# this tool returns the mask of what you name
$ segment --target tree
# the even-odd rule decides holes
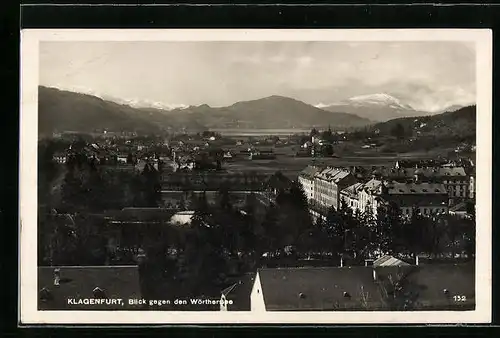
[[[304,136],[300,138],[300,144],[303,145],[307,142],[311,141],[310,140],[310,137],[306,136]]]
[[[330,142],[332,141],[332,131],[330,127],[329,126],[328,130],[322,132],[321,137],[324,140]]]
[[[49,141],[49,142],[45,144],[43,143],[39,144],[38,151],[38,185],[39,199],[47,201],[50,197],[50,192],[52,184],[59,172],[58,164],[52,159],[55,153],[56,146],[53,141]]]
[[[206,198],[205,192],[195,198],[195,212],[192,219],[191,228],[185,242],[184,254],[186,258],[186,262],[185,266],[188,271],[188,277],[185,282],[189,285],[193,295],[210,291],[207,289],[220,282],[227,269],[225,241],[223,237],[224,231],[214,218],[214,213]]]
[[[319,135],[319,131],[315,128],[312,128],[311,132],[310,130],[310,135],[311,137]]]
[[[308,202],[306,194],[301,184],[296,180],[292,182],[289,191],[289,200],[292,206],[297,208],[300,210],[307,211],[308,213]]]
[[[418,306],[418,301],[419,293],[418,286],[413,283],[411,279],[411,275],[414,267],[402,268],[397,267],[397,271],[386,274],[380,273],[378,275],[378,284],[382,295],[382,299],[389,310],[396,311],[410,311],[416,309]]]
[[[62,184],[61,191],[62,207],[66,210],[71,210],[80,209],[82,205],[86,205],[85,202],[85,192],[86,187],[84,187],[84,175],[82,171],[77,169],[69,169],[66,173]]]
[[[142,175],[143,177],[143,188],[145,199],[146,206],[151,207],[158,207],[161,201],[161,193],[160,176],[158,172],[151,164],[147,164],[144,168]]]
[[[350,254],[356,258],[363,252],[364,248],[364,239],[363,237],[367,235],[363,233],[363,229],[366,229],[366,226],[360,227],[359,219],[355,218],[351,208],[347,204],[345,200],[341,200],[340,206],[338,213],[340,220],[339,220],[342,225],[336,233],[336,235],[343,241],[338,244],[343,246],[343,252]]]
[[[396,243],[396,236],[401,226],[401,217],[400,210],[396,203],[390,202],[384,205],[379,207],[377,211],[377,230],[378,244],[381,251],[387,253],[393,253],[397,252]]]
[[[249,193],[251,194],[246,195],[245,200],[245,206],[244,204],[243,211],[247,214],[253,217],[256,215],[258,204],[257,195],[253,192]]]
[[[378,255],[379,251],[378,239],[376,223],[376,220],[372,212],[362,212],[358,209],[353,213],[353,217],[357,226],[354,230],[354,242],[353,249],[356,256],[361,260],[368,258],[371,258]]]
[[[334,150],[332,144],[325,144],[321,146],[321,150],[322,156],[328,157],[333,155],[334,154]]]
[[[278,228],[278,222],[279,212],[278,208],[274,204],[270,204],[267,208],[261,227],[256,230],[256,234],[258,239],[257,248],[257,253],[261,254],[267,251],[275,251],[279,249],[279,245],[278,241],[281,234]]]
[[[129,152],[127,156],[126,162],[128,163],[126,164],[134,164],[134,159],[132,153]]]
[[[289,189],[280,191],[276,199],[278,210],[277,232],[275,240],[279,249],[282,249],[287,246],[292,246],[296,245],[299,238],[307,229],[311,228],[312,224],[308,208],[307,198],[301,184],[297,181],[292,181]],[[280,177],[281,173],[277,173],[276,178]]]
[[[333,205],[328,210],[325,221],[324,226],[325,232],[331,244],[331,248],[333,249],[335,253],[339,255],[343,253],[344,242],[345,238],[345,234],[343,225],[341,221],[341,217]]]
[[[399,139],[403,139],[406,135],[406,132],[404,127],[401,123],[397,123],[390,131],[390,134],[395,137]]]
[[[229,190],[227,184],[221,184],[219,188],[218,195],[218,206],[221,210],[226,211],[230,210],[232,208]]]
[[[209,217],[211,216],[211,212],[210,207],[207,200],[206,194],[207,193],[203,192],[198,195],[193,195],[194,200],[192,204],[194,207],[194,214],[191,223],[194,228],[206,227],[208,225]]]

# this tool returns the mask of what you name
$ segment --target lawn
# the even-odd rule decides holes
[[[235,159],[231,162],[226,163],[224,167],[230,172],[252,171],[263,172],[271,174],[279,170],[291,178],[296,178],[300,171],[304,169],[308,165],[315,164],[319,165],[339,167],[362,166],[389,166],[394,165],[396,161],[402,157],[397,155],[389,156],[359,156],[353,155],[348,157],[330,158],[319,158],[297,157],[278,155],[276,159],[270,160],[263,160]]]

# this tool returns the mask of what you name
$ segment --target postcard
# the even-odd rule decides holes
[[[484,29],[454,29],[184,30],[30,29],[21,31],[20,192],[20,323],[25,324],[281,324],[488,323],[491,319],[491,275],[492,33]]]

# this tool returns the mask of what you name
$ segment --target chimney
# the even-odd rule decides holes
[[[55,286],[59,286],[60,284],[60,270],[61,269],[57,268],[54,271],[54,284]]]

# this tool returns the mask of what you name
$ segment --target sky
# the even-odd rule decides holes
[[[418,110],[437,111],[452,105],[463,105],[475,103],[476,94],[475,53],[474,45],[463,42],[320,42],[40,42],[39,85],[93,94],[105,98],[137,105],[171,107],[179,105],[194,105],[207,104],[214,107],[231,105],[236,102],[257,99],[273,95],[287,96],[313,105],[335,103],[355,96],[379,93],[389,94]]]

